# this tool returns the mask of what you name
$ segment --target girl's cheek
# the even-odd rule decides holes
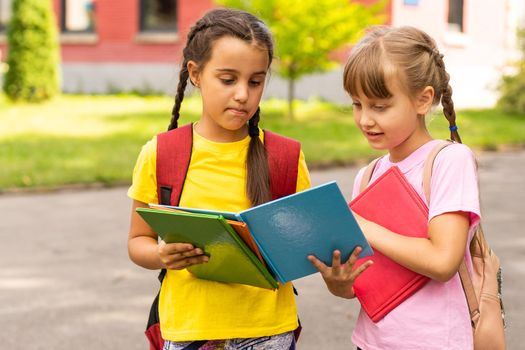
[[[354,122],[357,127],[361,126],[360,125],[360,117],[358,113],[354,110],[353,115]]]

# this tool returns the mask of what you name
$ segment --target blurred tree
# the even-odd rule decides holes
[[[339,64],[334,51],[356,41],[360,36],[364,28],[372,24],[384,23],[384,11],[387,1],[380,0],[369,7],[351,0],[216,0],[220,5],[241,9],[257,15],[269,26],[274,36],[276,47],[276,57],[278,62],[277,73],[288,81],[288,88],[289,118],[293,120],[293,102],[295,95],[295,83],[302,76],[316,72],[323,72],[331,69]]]
[[[507,112],[511,112],[525,114],[525,27],[518,30],[518,43],[521,54],[521,59],[514,64],[515,74],[503,74],[499,89],[501,94],[497,104],[500,108]]]
[[[57,30],[51,6],[51,1],[33,0],[12,0],[12,16],[7,29],[8,45],[9,49],[7,59],[8,69],[4,77],[4,91],[11,100],[22,100],[32,102],[40,102],[51,98],[59,92],[59,80],[58,76],[59,62],[59,48],[57,40]]]

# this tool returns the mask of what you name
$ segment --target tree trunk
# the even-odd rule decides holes
[[[294,119],[294,112],[293,103],[295,96],[295,79],[289,78],[288,81],[288,119],[291,121],[295,120]]]

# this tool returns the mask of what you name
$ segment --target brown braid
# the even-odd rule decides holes
[[[259,137],[259,129],[258,125],[260,118],[260,108],[257,108],[256,112],[249,121],[249,132],[250,140],[247,158],[247,194],[253,205],[258,205],[271,200],[271,196],[269,180],[269,171],[268,166],[262,166],[268,162],[266,149],[265,148]]]
[[[174,106],[172,110],[172,117],[169,125],[168,130],[176,129],[178,126],[179,113],[184,96],[185,90],[189,76],[189,73],[187,67],[187,62],[183,61],[183,62],[179,76],[179,81],[177,91],[175,98],[175,102]]]

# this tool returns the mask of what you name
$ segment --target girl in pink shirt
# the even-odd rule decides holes
[[[426,128],[425,117],[432,107],[441,103],[451,131],[451,138],[458,143],[448,146],[438,154],[433,167],[431,187],[432,200],[429,204],[429,219],[428,238],[416,238],[397,234],[355,215],[369,242],[374,248],[399,264],[418,273],[429,277],[431,281],[375,324],[361,309],[351,340],[362,350],[394,349],[423,349],[427,350],[472,349],[473,343],[469,313],[465,297],[457,271],[464,257],[471,261],[468,246],[480,217],[479,201],[475,159],[469,148],[461,144],[455,121],[456,117],[451,97],[452,92],[443,59],[433,39],[420,30],[410,27],[393,28],[379,27],[370,31],[353,49],[344,71],[344,87],[352,99],[355,122],[372,148],[389,151],[377,162],[371,182],[395,164],[425,202],[422,184],[423,164],[428,154],[439,141],[433,139]],[[308,257],[320,271],[330,291],[339,297],[354,298],[352,284],[362,270],[352,270],[355,254],[346,262],[340,262],[340,254],[336,250],[331,268],[313,257]],[[364,168],[355,179],[353,196],[357,196]]]

